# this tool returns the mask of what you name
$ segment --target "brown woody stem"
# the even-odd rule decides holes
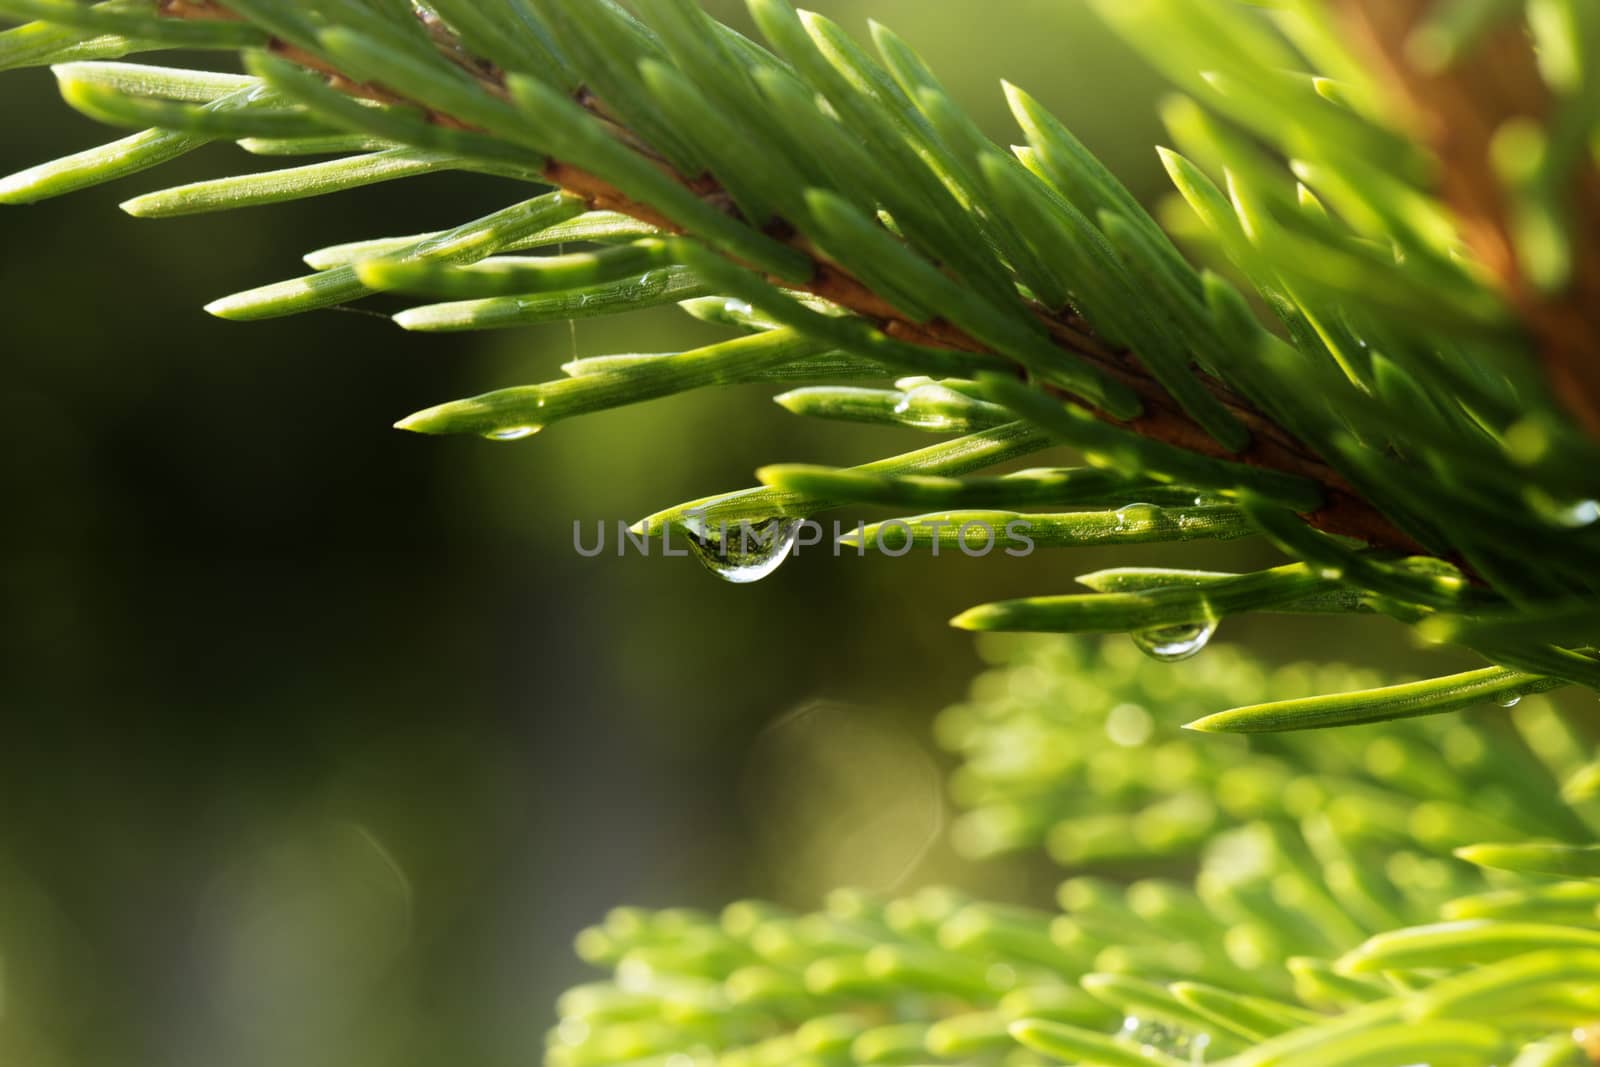
[[[1407,110],[1404,118],[1439,158],[1439,187],[1455,212],[1467,242],[1495,279],[1536,342],[1553,387],[1570,412],[1595,436],[1600,436],[1600,224],[1600,171],[1588,160],[1576,170],[1564,195],[1575,254],[1571,280],[1560,292],[1546,292],[1530,281],[1519,261],[1514,238],[1514,205],[1492,163],[1492,143],[1509,121],[1522,120],[1548,121],[1554,104],[1523,26],[1517,18],[1486,34],[1471,53],[1439,71],[1420,70],[1407,51],[1413,32],[1432,0],[1339,0],[1351,40],[1373,58]]]

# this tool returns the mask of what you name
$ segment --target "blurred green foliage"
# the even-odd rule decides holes
[[[966,809],[953,834],[964,853],[981,858],[1042,844],[1067,873],[1051,907],[996,903],[942,887],[895,895],[837,889],[813,912],[744,899],[720,910],[616,908],[577,938],[576,951],[604,974],[564,994],[545,1060],[552,1067],[887,1067],[923,1063],[1032,1067],[1061,1063],[1111,1067],[1459,1065],[1583,1063],[1581,1028],[1600,1010],[1600,935],[1593,929],[1600,888],[1590,868],[1547,866],[1550,857],[1585,858],[1600,818],[1593,791],[1565,790],[1592,747],[1544,696],[1526,697],[1512,709],[1252,739],[1185,737],[1179,723],[1215,701],[1372,685],[1364,672],[1326,661],[1266,670],[1250,656],[1225,648],[1177,665],[1157,665],[1123,642],[1037,637],[984,644],[993,665],[935,723],[940,743],[960,756],[951,794]],[[1532,849],[1470,845],[1482,837],[1552,842]]]

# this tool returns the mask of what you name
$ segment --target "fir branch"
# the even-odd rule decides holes
[[[1354,538],[1376,548],[1410,554],[1425,551],[1328,464],[1219,381],[1206,375],[1201,379],[1208,392],[1250,432],[1249,445],[1232,454],[1179,407],[1132,350],[1106,342],[1074,311],[1051,311],[1034,303],[1029,307],[1059,347],[1085,359],[1138,397],[1141,412],[1128,420],[1116,420],[1102,412],[1095,413],[1149,439],[1200,454],[1307,479],[1323,489],[1325,503],[1303,516],[1317,529]],[[763,228],[806,257],[809,274],[798,282],[769,275],[769,281],[812,294],[862,317],[891,338],[930,348],[993,354],[993,350],[947,321],[914,322],[865,284],[827,260],[788,223],[778,218]],[[670,234],[684,229],[652,205],[633,198],[580,167],[549,158],[541,169],[542,178],[598,210],[624,214]],[[350,95],[383,103],[417,103],[387,88],[345,76],[339,70],[275,36],[267,47],[274,53],[328,77],[331,85]],[[630,147],[707,204],[737,218],[740,211],[715,177],[678,174],[636,137],[628,137]],[[162,0],[161,12],[173,19],[233,19],[239,17],[216,1]],[[505,99],[506,74],[482,60],[463,64],[486,92]],[[431,20],[430,28],[444,55],[465,56],[462,45],[443,25]],[[472,130],[471,124],[439,110],[423,107],[428,122],[451,129]],[[581,87],[573,98],[591,112],[608,118],[599,99]]]
[[[778,399],[796,413],[877,421],[970,437],[844,472],[766,470],[770,485],[661,511],[636,528],[653,533],[693,524],[698,508],[732,520],[789,523],[874,492],[893,499],[990,497],[983,510],[1008,515],[1039,492],[1026,481],[950,479],[1060,442],[1124,480],[1111,506],[1158,502],[1190,520],[1211,507],[1232,508],[1215,525],[1046,515],[1052,545],[1260,531],[1297,562],[1286,569],[1199,581],[1148,572],[1145,586],[979,607],[959,617],[974,628],[1127,628],[1163,654],[1197,650],[1220,618],[1239,611],[1376,611],[1460,644],[1533,681],[1600,687],[1600,662],[1582,641],[1600,563],[1594,469],[1600,450],[1562,416],[1517,321],[1462,248],[1457,220],[1430,183],[1439,161],[1394,129],[1386,87],[1368,76],[1323,0],[1278,0],[1265,8],[1194,0],[1099,0],[1097,7],[1199,101],[1178,101],[1165,116],[1179,148],[1162,159],[1209,241],[1279,322],[1274,333],[1223,273],[1196,270],[1115,178],[1053,117],[1018,88],[1005,89],[1029,145],[1006,155],[976,132],[920,58],[884,27],[872,28],[881,65],[837,26],[776,0],[748,0],[771,52],[710,19],[693,0],[634,0],[643,21],[612,0],[295,5],[279,0],[83,5],[56,0],[0,0],[0,12],[53,15],[79,29],[66,36],[36,24],[0,36],[0,65],[179,44],[238,47],[255,81],[231,92],[213,76],[100,63],[57,67],[64,97],[93,116],[157,128],[6,179],[0,198],[29,201],[147,168],[217,139],[266,153],[355,152],[349,159],[165,191],[130,202],[162,213],[260,203],[439,169],[483,169],[559,189],[443,234],[360,242],[311,254],[319,273],[214,301],[216,315],[255,319],[338,305],[386,290],[448,300],[395,315],[406,329],[485,329],[677,301],[693,314],[758,335],[783,328],[807,342],[774,363],[761,342],[567,368],[571,378],[435,406],[399,426],[521,441],[551,419],[730,381],[812,381],[911,372],[894,390],[800,389]],[[1591,78],[1600,19],[1574,0],[1550,0],[1529,23],[1542,35],[1539,74],[1560,102],[1547,124],[1502,122],[1494,140],[1541,146],[1505,193],[1519,268],[1549,287],[1564,268],[1560,178],[1586,167],[1600,88]],[[1474,2],[1441,4],[1423,30],[1455,42],[1490,25]],[[568,239],[604,245],[574,257],[505,257]],[[1300,705],[1276,725],[1313,724],[1326,709]],[[1381,699],[1361,716],[1399,707]]]

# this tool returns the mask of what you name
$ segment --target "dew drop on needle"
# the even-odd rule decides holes
[[[792,552],[801,531],[802,519],[773,519],[764,523],[748,521],[709,525],[701,520],[694,520],[688,524],[689,545],[696,557],[709,570],[726,581],[736,584],[753,584],[775,573]]]
[[[1131,637],[1136,646],[1148,656],[1162,662],[1178,662],[1195,656],[1205,648],[1217,630],[1217,622],[1208,622],[1156,628],[1133,633]]]

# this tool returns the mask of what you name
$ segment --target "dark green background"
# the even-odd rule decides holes
[[[0,379],[0,570],[5,638],[0,650],[0,1060],[22,1064],[523,1064],[536,1061],[554,993],[585,975],[568,950],[572,933],[616,902],[707,904],[750,893],[810,904],[831,879],[904,886],[943,877],[1027,897],[1049,881],[1028,866],[966,871],[941,848],[899,855],[906,831],[939,816],[925,726],[979,665],[972,641],[944,620],[984,598],[1069,589],[1072,576],[1108,562],[1092,553],[981,561],[804,557],[756,588],[724,586],[689,560],[579,559],[571,548],[572,521],[632,519],[683,499],[749,484],[753,468],[770,461],[854,462],[926,442],[913,435],[796,420],[754,388],[681,398],[561,426],[518,446],[413,437],[389,429],[395,418],[442,400],[551,376],[572,353],[667,350],[707,334],[676,311],[552,328],[476,337],[411,337],[377,318],[328,312],[259,325],[224,324],[199,311],[208,299],[300,272],[299,255],[325,243],[449,226],[526,195],[503,181],[447,176],[222,217],[139,222],[115,210],[127,195],[237,168],[236,150],[219,147],[115,187],[0,214],[4,366]],[[908,36],[1003,144],[1016,139],[996,83],[1003,74],[1039,94],[1146,197],[1158,194],[1154,79],[1076,4],[1048,0],[841,0],[817,5],[859,32],[871,14]],[[59,105],[44,71],[5,76],[0,169],[10,171],[108,137]],[[1231,625],[1224,638],[1389,661],[1406,650],[1352,645],[1340,629]],[[1263,557],[1258,545],[1115,556],[1238,565]],[[873,821],[887,803],[911,822]]]

